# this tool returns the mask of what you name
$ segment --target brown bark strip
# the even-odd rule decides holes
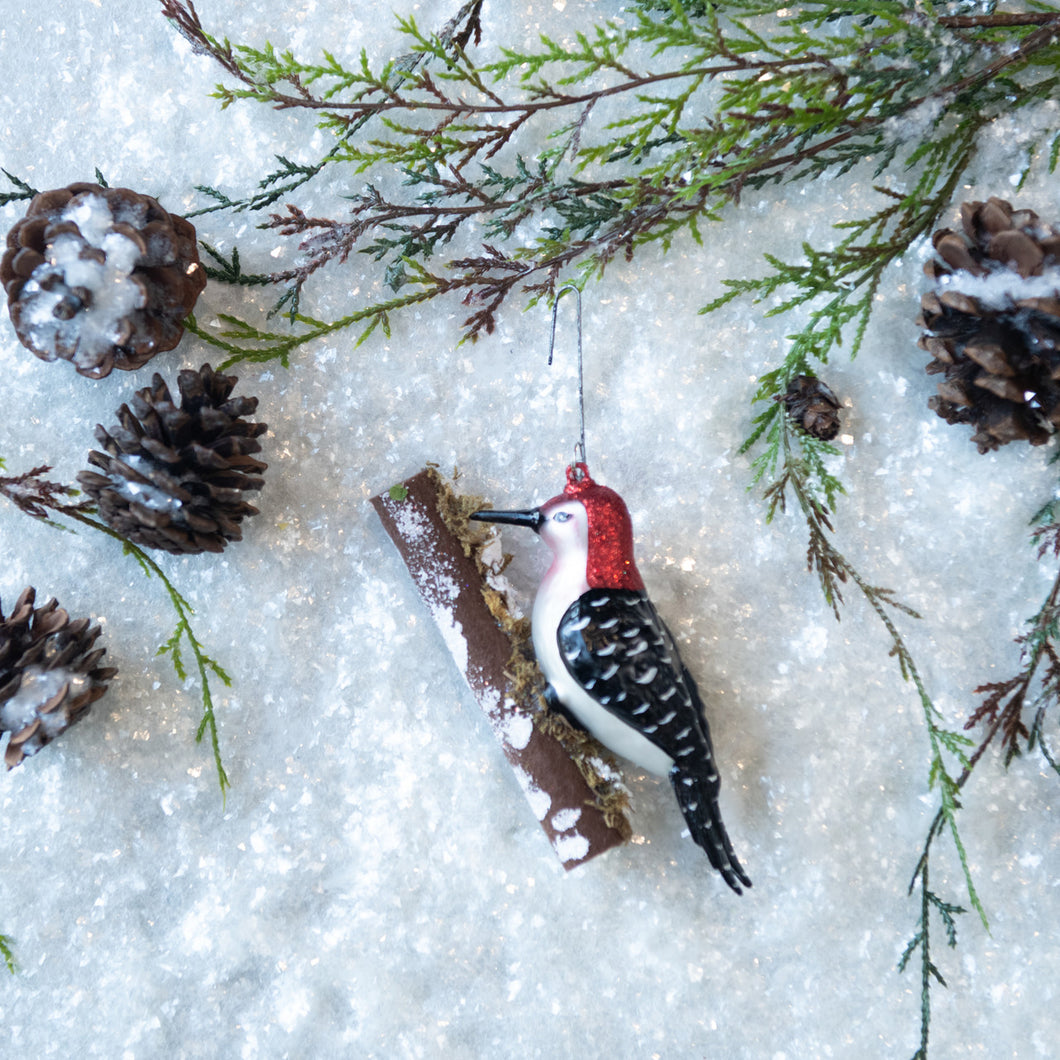
[[[371,502],[406,565],[419,593],[492,728],[534,812],[566,870],[624,842],[624,833],[606,822],[584,777],[557,739],[532,723],[536,708],[525,695],[519,702],[511,694],[512,679],[507,671],[513,645],[490,612],[483,595],[484,582],[473,559],[465,555],[460,541],[448,530],[437,508],[437,485],[427,470],[402,483],[407,495],[399,501],[387,493],[372,498]]]

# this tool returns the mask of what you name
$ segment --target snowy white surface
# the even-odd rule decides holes
[[[870,177],[751,197],[696,246],[619,265],[585,297],[588,455],[594,478],[623,492],[635,520],[640,568],[705,695],[723,776],[722,812],[755,889],[736,899],[687,839],[666,782],[631,772],[637,842],[565,873],[367,499],[434,460],[498,506],[526,507],[558,492],[576,433],[572,312],[553,369],[546,368],[547,314],[508,308],[493,339],[458,349],[460,306],[427,307],[355,350],[348,335],[305,349],[288,370],[241,367],[238,391],[259,396],[269,471],[244,541],[221,555],[159,560],[197,610],[197,633],[235,680],[217,695],[222,747],[234,788],[222,806],[208,750],[194,743],[199,695],[154,654],[174,621],[160,587],[98,534],[65,535],[0,506],[0,595],[9,607],[25,584],[100,622],[118,681],[85,721],[1,781],[3,814],[0,931],[14,937],[20,973],[0,980],[5,1055],[33,1057],[728,1057],[761,1060],[912,1055],[918,1040],[919,978],[894,968],[919,912],[905,891],[935,804],[925,793],[928,749],[919,703],[886,654],[886,636],[853,589],[838,625],[804,569],[805,530],[793,516],[767,524],[740,454],[755,377],[780,359],[791,324],[742,303],[708,319],[696,314],[727,277],[762,273],[762,250],[793,257],[803,239],[827,242],[832,221],[861,214]],[[839,544],[870,581],[890,586],[926,617],[901,623],[938,705],[956,725],[973,706],[972,687],[1016,672],[1014,637],[1047,591],[1052,573],[1027,544],[1025,524],[1056,482],[1045,453],[1014,446],[987,457],[925,408],[933,388],[915,344],[922,252],[888,274],[866,346],[855,361],[838,360],[826,379],[845,404],[843,473],[849,492],[836,518]],[[223,112],[207,97],[219,73],[176,36],[149,0],[14,2],[0,24],[0,165],[42,189],[103,175],[180,211],[201,205],[194,183],[244,193],[278,154],[310,162],[325,146],[307,118],[244,103]],[[964,839],[992,932],[961,916],[959,949],[934,953],[950,989],[935,989],[932,1057],[1051,1057],[1060,1038],[1057,780],[1033,755],[1006,774],[991,754],[965,794]],[[0,320],[1,454],[15,472],[46,461],[65,482],[85,466],[93,429],[150,379],[215,357],[193,337],[138,372],[91,381],[25,351]],[[442,25],[455,5],[288,0],[201,0],[199,13],[212,31],[311,54],[402,51],[390,10],[414,11],[420,26]],[[487,1],[487,40],[557,36],[618,8],[618,0]],[[227,252],[237,240],[248,270],[281,265],[293,253],[245,217],[213,214],[196,221],[201,237]],[[961,197],[1012,194],[1014,124],[1008,123]],[[332,316],[375,282],[358,260],[313,288],[313,313]],[[209,285],[196,312],[206,324],[220,311],[256,314],[269,298]],[[1017,202],[1060,219],[1059,185],[1038,171]],[[510,575],[530,591],[546,557],[513,531],[505,541],[527,549]],[[938,857],[931,882],[950,901],[966,899],[952,856]],[[297,193],[306,212],[335,210],[339,180]],[[4,231],[23,211],[0,209]]]

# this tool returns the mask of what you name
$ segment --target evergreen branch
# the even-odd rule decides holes
[[[965,908],[944,903],[928,888],[930,857],[934,840],[949,826],[964,870],[972,903],[985,927],[990,930],[984,910],[969,877],[965,850],[956,830],[955,811],[961,807],[956,796],[971,777],[973,771],[999,730],[1002,722],[998,719],[973,753],[962,757],[964,764],[960,776],[946,778],[943,790],[942,803],[930,825],[908,888],[909,895],[919,886],[921,895],[921,915],[917,933],[899,963],[899,972],[903,971],[913,950],[919,946],[921,953],[921,1014],[920,1047],[912,1060],[928,1060],[928,1046],[931,1012],[930,992],[933,978],[946,987],[945,982],[931,958],[927,928],[927,911],[933,903],[943,917],[950,946],[956,946],[956,932],[954,923],[947,915],[966,912]]]
[[[829,506],[834,506],[839,485],[821,458],[820,443],[800,432],[797,451],[791,444],[787,421],[778,404],[792,379],[801,374],[815,375],[814,362],[825,364],[851,331],[850,357],[859,353],[885,272],[916,242],[929,234],[948,205],[974,155],[976,136],[986,119],[978,113],[914,151],[922,172],[911,190],[903,194],[876,187],[884,202],[871,216],[836,224],[843,236],[833,250],[819,251],[808,244],[803,245],[804,261],[790,264],[766,254],[772,273],[760,279],[726,280],[729,291],[702,308],[701,313],[711,313],[735,298],[749,295],[754,303],[783,298],[766,315],[804,310],[806,323],[789,337],[790,347],[782,363],[762,374],[751,401],[768,405],[759,415],[740,452],[762,446],[752,462],[753,484],[774,481],[764,489],[770,515],[775,509],[774,496],[783,494],[792,461],[812,476],[815,491],[823,493]],[[834,606],[834,581],[821,580],[826,598]],[[811,538],[818,532],[809,519]]]
[[[189,212],[186,216],[190,218],[224,210],[236,212],[261,210],[272,206],[291,192],[306,184],[338,158],[342,150],[342,144],[336,144],[317,162],[309,165],[297,164],[282,156],[275,156],[280,167],[266,175],[257,185],[258,190],[244,197],[233,200],[220,190],[207,185],[194,185],[195,189],[213,200],[212,204]]]
[[[920,886],[920,914],[915,933],[907,945],[898,963],[899,974],[904,971],[913,955],[920,950],[920,1038],[919,1047],[911,1060],[928,1060],[928,1050],[931,1015],[931,990],[934,980],[945,988],[947,984],[933,959],[931,951],[930,918],[933,909],[942,921],[950,949],[956,947],[957,937],[955,916],[966,912],[965,908],[945,902],[930,888],[927,862],[926,860],[916,876]]]
[[[815,485],[803,461],[787,457],[783,474],[767,491],[771,514],[785,507],[786,491],[790,488],[809,527],[808,568],[817,572],[823,594],[839,620],[842,597],[838,584],[850,582],[858,588],[887,632],[891,643],[889,654],[897,660],[902,677],[913,684],[922,707],[930,743],[929,789],[939,789],[940,807],[932,832],[943,826],[949,830],[962,867],[970,901],[986,927],[988,922],[973,881],[957,822],[958,803],[956,795],[974,765],[974,760],[967,758],[964,749],[973,743],[969,738],[942,726],[942,715],[931,699],[915,661],[889,612],[893,608],[913,617],[919,617],[915,611],[895,600],[892,591],[869,583],[831,541],[832,526],[828,518],[828,509],[814,493]],[[947,756],[955,756],[964,768],[960,778],[955,778],[947,766]],[[793,430],[786,417],[778,417],[780,430],[786,439]]]
[[[0,476],[0,494],[30,516],[49,523],[48,509],[56,510],[61,507],[85,511],[90,509],[91,502],[84,501],[72,506],[63,499],[79,495],[77,489],[53,481],[45,477],[53,468],[48,465],[40,465],[16,476]],[[0,467],[5,466],[0,459]]]
[[[234,247],[228,259],[216,248],[204,240],[200,240],[200,244],[209,256],[217,263],[213,266],[208,264],[203,265],[208,277],[231,285],[252,286],[266,286],[274,282],[269,276],[261,274],[247,274],[242,271],[238,248]]]
[[[9,973],[14,974],[17,972],[17,964],[14,955],[12,938],[5,935],[0,935],[0,954]]]
[[[193,217],[223,210],[257,211],[274,205],[288,194],[310,181],[342,155],[348,138],[357,133],[375,114],[367,112],[352,121],[334,145],[314,164],[297,164],[282,156],[277,156],[279,168],[268,174],[258,184],[258,191],[234,200],[218,189],[196,184],[196,189],[213,200],[212,204],[191,212],[186,216]],[[270,47],[265,53],[257,53],[252,49],[233,47],[227,38],[220,40],[205,32],[192,0],[161,0],[163,14],[190,44],[194,52],[213,59],[231,76],[248,86],[247,95],[254,99],[269,95],[268,83],[246,60],[268,58],[275,62],[275,53]],[[463,50],[473,37],[477,44],[481,37],[480,11],[484,0],[467,0],[456,15],[441,30],[437,38],[444,46]],[[287,79],[297,86],[302,100],[310,98],[302,79],[311,82],[330,71],[345,79],[345,75],[332,56],[325,52],[326,66],[301,75],[292,68]],[[413,70],[422,60],[422,56],[411,52],[391,64],[396,72]],[[226,108],[237,96],[219,85],[216,94]],[[293,64],[293,57],[284,54]]]
[[[950,947],[956,946],[955,915],[966,911],[961,907],[943,901],[929,886],[929,858],[932,841],[945,830],[950,834],[962,871],[969,899],[985,928],[989,929],[987,915],[974,883],[957,818],[960,805],[957,796],[1001,724],[1000,717],[985,741],[969,756],[966,751],[973,743],[968,737],[943,726],[943,716],[930,697],[914,659],[889,611],[896,610],[916,618],[920,615],[894,598],[893,591],[869,583],[832,543],[828,509],[816,495],[816,477],[808,470],[806,460],[793,456],[790,439],[794,429],[775,403],[775,430],[780,432],[784,470],[765,492],[770,519],[778,509],[783,510],[788,489],[794,494],[809,529],[808,567],[817,572],[823,594],[839,620],[840,583],[854,583],[888,633],[891,644],[889,654],[897,660],[902,677],[914,685],[923,713],[931,752],[928,770],[928,789],[938,791],[939,806],[909,887],[921,886],[920,917],[915,932],[898,962],[899,971],[903,971],[916,951],[920,952],[921,980],[921,1013],[920,1048],[912,1060],[926,1060],[931,1014],[931,990],[933,982],[947,985],[931,954],[929,920],[931,909],[942,919]],[[955,758],[962,768],[956,777],[947,762]]]
[[[60,513],[109,536],[122,543],[124,553],[133,556],[144,570],[158,577],[162,583],[177,618],[177,624],[169,640],[158,649],[157,655],[170,654],[177,676],[186,680],[186,673],[179,660],[179,639],[183,637],[192,653],[198,674],[203,712],[196,734],[196,742],[201,742],[208,732],[222,799],[226,800],[227,792],[231,784],[222,762],[217,724],[209,674],[211,671],[227,687],[231,686],[231,679],[219,664],[205,653],[203,645],[195,635],[190,620],[195,611],[157,563],[148,553],[116,531],[78,509],[59,506]]]
[[[44,464],[18,476],[0,477],[0,495],[15,504],[22,512],[60,529],[67,529],[48,517],[49,512],[91,528],[121,543],[124,554],[133,556],[148,577],[154,575],[161,581],[177,619],[176,629],[156,654],[169,656],[179,679],[186,680],[187,676],[180,649],[181,640],[185,640],[194,660],[199,679],[203,713],[196,735],[197,743],[208,733],[223,799],[231,785],[222,763],[217,725],[209,677],[210,671],[228,687],[232,680],[219,664],[207,654],[193,630],[190,620],[195,611],[154,559],[144,550],[117,531],[94,517],[95,511],[88,502],[70,503],[63,499],[78,494],[75,489],[43,477],[52,469]]]
[[[221,65],[229,75],[247,84],[254,84],[253,80],[246,74],[237,59],[227,38],[220,40],[207,34],[202,25],[192,0],[161,0],[162,13],[188,42],[195,53],[209,57]]]
[[[1045,741],[1042,729],[1046,714],[1046,708],[1044,704],[1037,709],[1028,737],[1028,749],[1037,746],[1048,765],[1060,776],[1060,763],[1052,753]]]
[[[219,314],[220,330],[213,331],[202,328],[192,314],[184,320],[185,329],[228,356],[218,367],[218,371],[224,371],[239,362],[259,363],[277,360],[285,367],[289,366],[291,354],[297,349],[322,337],[359,325],[364,327],[356,341],[358,347],[379,327],[387,337],[390,333],[389,315],[396,309],[402,309],[433,297],[428,289],[372,305],[333,321],[322,321],[297,313],[293,321],[305,329],[298,332],[283,332],[260,329],[248,322],[227,314]]]
[[[5,206],[13,202],[31,199],[40,192],[21,179],[4,169],[0,169],[0,171],[14,187],[16,191],[8,192],[0,192],[0,207]]]
[[[1060,568],[1038,612],[1027,622],[1028,630],[1015,640],[1021,647],[1021,670],[1011,678],[978,686],[972,692],[985,698],[970,715],[965,725],[966,731],[984,723],[988,725],[987,736],[981,746],[983,750],[999,733],[1005,767],[1022,753],[1022,743],[1028,751],[1037,746],[1051,767],[1060,772],[1043,738],[1043,724],[1050,708],[1060,715]],[[1032,543],[1037,544],[1039,561],[1050,550],[1056,558],[1060,545],[1055,522],[1043,526],[1040,521],[1043,511],[1051,514],[1055,499],[1042,508],[1032,522],[1037,524],[1031,536]],[[1034,711],[1034,719],[1029,728],[1023,718],[1028,708]],[[1036,698],[1031,696],[1036,684],[1039,688]]]
[[[763,374],[754,398],[758,402],[780,398],[795,375],[812,372],[811,359],[825,363],[847,327],[853,329],[852,355],[860,348],[883,271],[913,243],[927,235],[951,200],[974,153],[976,138],[989,110],[984,108],[949,127],[936,127],[936,136],[911,151],[905,164],[918,166],[921,172],[912,193],[901,196],[885,188],[876,189],[888,200],[872,217],[835,226],[848,232],[833,251],[821,252],[805,245],[806,263],[793,265],[768,257],[773,273],[764,279],[731,282],[729,292],[704,309],[708,312],[739,296],[750,294],[756,302],[791,291],[771,314],[809,306],[808,324],[791,337],[791,349],[783,364]],[[898,965],[902,969],[919,948],[921,963],[921,1039],[916,1058],[926,1060],[931,1013],[930,992],[933,983],[946,984],[931,955],[928,922],[932,907],[942,919],[951,946],[957,942],[953,915],[964,910],[944,902],[929,888],[928,869],[933,840],[948,831],[960,861],[970,901],[985,927],[990,926],[973,882],[957,822],[958,795],[999,731],[1008,761],[1018,751],[1020,738],[1039,746],[1048,763],[1060,771],[1040,736],[1050,693],[1060,687],[1060,671],[1047,638],[1055,632],[1057,585],[1033,623],[1024,670],[1016,679],[976,689],[988,697],[966,727],[985,719],[992,724],[972,754],[968,737],[944,728],[883,605],[884,598],[867,589],[827,546],[828,522],[812,492],[800,500],[810,532],[809,565],[817,570],[825,597],[836,611],[843,574],[855,580],[888,630],[903,676],[914,680],[923,708],[930,743],[929,788],[939,790],[939,803],[909,888],[922,891],[919,927]],[[813,489],[822,492],[831,486],[822,464],[817,472],[807,454],[808,438],[796,453],[788,443],[788,424],[774,400],[757,418],[743,450],[767,443],[753,463],[755,481],[772,480],[763,492],[771,516],[788,486],[809,472]],[[1021,51],[1019,47],[952,86],[955,94],[969,92],[989,97],[983,89]],[[1044,659],[1050,660],[1041,700],[1031,730],[1022,721],[1023,707],[1037,666]],[[1060,552],[1060,534],[1051,510],[1043,514],[1039,551]],[[1021,47],[1051,47],[1056,35],[1057,16],[1053,13],[1045,27],[1028,36]],[[956,775],[946,765],[951,757],[962,766]],[[813,162],[805,174],[819,173]]]
[[[946,927],[950,946],[956,945],[956,935],[951,916],[966,910],[943,903],[928,888],[929,861],[934,840],[949,826],[967,876],[965,853],[955,829],[954,810],[959,808],[958,796],[987,750],[999,736],[1006,766],[1020,753],[1020,739],[1024,740],[1028,751],[1037,746],[1051,768],[1060,775],[1060,765],[1044,742],[1042,729],[1048,710],[1060,706],[1060,659],[1056,647],[1060,614],[1060,574],[1059,570],[1040,610],[1028,623],[1031,630],[1016,639],[1024,648],[1021,672],[1012,678],[979,686],[973,691],[986,697],[965,723],[966,731],[984,722],[988,726],[972,754],[966,755],[958,748],[963,767],[958,776],[944,778],[942,803],[929,828],[909,885],[909,894],[919,885],[922,899],[921,925],[898,965],[903,970],[914,948],[921,947],[922,985],[921,1045],[913,1060],[926,1060],[930,1010],[930,970],[940,983],[945,984],[930,958],[926,925],[926,909],[929,898],[935,905]],[[1045,672],[1030,729],[1023,722],[1024,709],[1039,667],[1045,662]],[[970,897],[984,924],[988,927],[984,911],[971,887]],[[1037,515],[1047,512],[1056,501],[1050,501]],[[1040,530],[1032,537],[1037,542]]]
[[[424,34],[411,19],[398,20],[412,50],[375,70],[365,56],[350,70],[330,56],[308,63],[273,48],[231,44],[205,33],[191,5],[164,0],[164,10],[198,50],[211,55],[239,84],[221,93],[224,105],[239,98],[319,112],[321,127],[336,138],[329,160],[361,171],[404,171],[409,195],[398,202],[373,190],[355,197],[351,219],[275,215],[267,225],[301,240],[302,260],[293,269],[261,274],[284,288],[278,304],[295,324],[302,287],[319,268],[346,263],[355,249],[379,262],[385,282],[395,291],[409,280],[408,258],[422,266],[474,218],[483,223],[483,249],[501,239],[519,243],[506,257],[551,268],[562,242],[578,245],[564,263],[585,278],[602,275],[615,255],[630,257],[650,242],[667,249],[680,233],[700,240],[700,225],[751,188],[844,172],[871,156],[879,169],[916,165],[922,174],[909,194],[849,231],[836,256],[818,258],[816,276],[788,269],[783,280],[831,297],[819,310],[806,354],[825,353],[849,329],[855,353],[865,333],[882,270],[933,224],[975,148],[976,133],[1014,97],[1018,107],[1048,96],[1049,71],[1060,69],[1060,14],[1044,12],[949,17],[870,0],[844,5],[808,2],[777,20],[775,8],[749,0],[733,0],[721,15],[710,4],[640,3],[626,26],[603,22],[564,44],[543,37],[537,52],[501,47],[501,58],[476,66],[463,49],[472,31]],[[513,166],[495,163],[533,125],[543,126],[550,144],[530,166],[517,156]],[[482,316],[467,317],[465,338],[491,330],[494,316],[514,291],[533,301],[540,289],[513,285]],[[264,198],[233,199],[211,188],[212,209],[260,207]],[[906,147],[902,122],[929,124],[935,138]],[[467,271],[455,283],[433,283],[431,298],[476,285]],[[733,287],[713,308],[742,293],[769,294],[766,282]],[[592,125],[589,116],[622,99],[621,116]],[[344,317],[350,327],[372,311],[366,307]],[[477,7],[466,4],[455,20],[477,17]],[[623,169],[604,179],[595,168]],[[669,67],[647,66],[662,57]]]
[[[1046,26],[1056,21],[1056,13],[1052,11],[1010,13],[996,12],[984,15],[944,16],[937,20],[940,26],[956,29],[977,28],[994,28],[1024,26]]]

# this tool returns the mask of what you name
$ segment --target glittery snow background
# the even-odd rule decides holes
[[[120,678],[89,719],[1,782],[0,931],[14,937],[20,973],[0,979],[3,1055],[34,1057],[749,1057],[908,1057],[918,1044],[919,972],[894,969],[919,910],[905,891],[935,805],[925,794],[928,748],[919,703],[888,657],[886,636],[854,590],[838,625],[804,569],[805,528],[793,517],[766,524],[740,454],[754,377],[779,359],[792,323],[740,303],[709,319],[695,313],[728,276],[761,274],[763,250],[790,256],[867,202],[867,177],[752,197],[696,246],[619,265],[584,300],[589,460],[596,478],[624,493],[637,526],[640,567],[706,696],[722,772],[725,821],[756,886],[738,900],[686,839],[668,784],[632,773],[637,843],[564,874],[367,499],[434,460],[499,506],[528,506],[557,492],[576,432],[572,308],[554,368],[546,368],[547,314],[509,308],[492,340],[456,349],[461,306],[429,306],[354,351],[350,335],[304,349],[288,370],[241,367],[238,392],[258,395],[269,466],[257,516],[224,556],[160,560],[197,610],[197,633],[235,679],[218,701],[223,753],[234,787],[222,806],[208,750],[195,744],[199,692],[153,655],[174,623],[161,589],[99,534],[63,534],[0,507],[0,595],[8,606],[25,584],[98,621]],[[827,374],[847,408],[838,542],[859,569],[926,615],[901,624],[938,704],[958,726],[975,685],[1016,672],[1014,637],[1045,595],[1052,572],[1026,543],[1025,523],[1056,481],[1043,453],[1015,446],[987,458],[924,407],[932,388],[914,339],[922,252],[889,273],[863,354]],[[220,72],[190,51],[149,0],[5,2],[0,27],[0,166],[43,189],[94,176],[152,194],[177,213],[203,204],[194,183],[245,193],[278,154],[312,162],[326,145],[306,117],[207,98]],[[950,989],[934,991],[933,1057],[1051,1057],[1060,1034],[1056,781],[1033,756],[1005,775],[992,755],[965,793],[964,839],[992,931],[965,915],[953,953],[936,927],[936,957]],[[192,337],[139,372],[92,382],[26,352],[0,319],[0,450],[10,472],[49,462],[64,482],[85,466],[93,430],[153,374],[218,358]],[[457,5],[290,0],[200,0],[202,21],[217,34],[350,59],[362,45],[378,57],[403,51],[390,10],[413,11],[422,27],[441,26]],[[619,0],[487,0],[488,42],[556,36],[620,10]],[[293,253],[246,218],[213,213],[196,221],[201,237],[227,251],[237,239],[248,270],[264,270]],[[1009,193],[1021,131],[1011,124],[988,143],[967,198]],[[358,261],[311,287],[311,313],[332,317],[375,282]],[[258,313],[270,298],[209,285],[196,313]],[[1060,218],[1060,193],[1039,171],[1017,202]],[[339,180],[312,185],[292,197],[308,212],[336,210]],[[949,900],[967,900],[949,851],[936,859],[932,884]],[[529,592],[545,557],[513,532],[508,547],[528,546],[513,574]],[[0,209],[5,232],[23,208]]]

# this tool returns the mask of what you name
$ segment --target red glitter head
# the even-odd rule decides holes
[[[567,468],[567,484],[562,494],[553,501],[577,499],[583,504],[587,512],[589,548],[586,575],[586,581],[591,588],[644,590],[644,584],[634,562],[632,524],[627,507],[618,493],[593,481],[585,463],[578,462]]]

